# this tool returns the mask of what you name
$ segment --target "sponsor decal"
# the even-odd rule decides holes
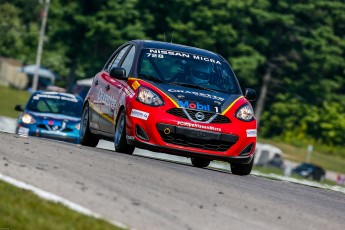
[[[149,116],[149,113],[142,111],[134,109],[133,108],[130,115],[133,117],[139,118],[140,119],[147,120]]]
[[[135,94],[133,90],[129,87],[128,86],[124,88],[124,90],[125,94],[131,98],[133,98],[133,97]]]
[[[255,129],[249,129],[247,130],[246,131],[247,137],[256,137],[257,135],[257,130]]]
[[[197,102],[196,103],[187,101],[179,101],[179,105],[180,107],[194,109],[199,110],[210,111],[210,105],[208,105]]]
[[[60,100],[64,100],[74,102],[78,102],[77,98],[73,95],[73,96],[68,95],[64,95],[64,94],[60,96],[59,95],[51,94],[38,94],[33,97],[33,100],[39,100],[41,98],[55,99]]]
[[[74,97],[75,98],[61,96],[61,100],[64,100],[74,102],[78,102],[78,100]]]
[[[214,63],[220,65],[221,65],[221,62],[217,60],[208,57],[198,56],[200,55],[191,54],[180,52],[168,50],[161,50],[155,49],[151,49],[150,49],[148,54],[147,52],[147,57],[160,58],[164,58],[164,55],[177,56],[203,61],[208,62]]]
[[[59,130],[55,131],[51,130],[40,130],[40,133],[43,134],[53,134],[66,137],[67,135],[68,137],[67,133],[62,132]]]
[[[212,131],[221,132],[221,128],[217,128],[213,126],[204,125],[195,123],[185,122],[179,121],[178,120],[177,125],[184,126],[190,128],[195,128],[208,130]]]
[[[204,97],[205,98],[209,98],[220,101],[224,101],[225,99],[226,98],[219,97],[215,95],[204,93],[197,92],[193,91],[177,89],[168,89],[169,92],[174,93],[188,94],[192,94],[196,96]]]
[[[140,85],[140,83],[138,81],[134,81],[132,84],[132,87],[135,91]]]
[[[221,65],[221,62],[217,60],[210,58],[197,55],[193,55],[193,59],[202,60],[208,62],[209,62]]]
[[[164,58],[164,55],[177,56],[183,57],[190,58],[191,55],[186,53],[173,51],[169,50],[161,50],[151,49],[150,49],[148,54],[147,52],[147,56],[150,57],[150,56],[155,57]],[[157,54],[161,54],[162,55],[157,55]]]
[[[105,104],[105,105],[110,107],[113,108],[117,107],[117,102],[114,97],[114,96],[108,94],[103,91],[103,89],[100,89],[97,96],[97,100]]]

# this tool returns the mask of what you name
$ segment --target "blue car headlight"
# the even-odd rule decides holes
[[[21,119],[21,121],[25,124],[34,124],[36,122],[34,118],[29,114],[24,114]]]
[[[148,88],[144,87],[140,87],[138,90],[139,92],[137,97],[137,101],[138,100],[144,104],[152,106],[159,106],[164,105],[164,103],[160,96],[152,90]]]

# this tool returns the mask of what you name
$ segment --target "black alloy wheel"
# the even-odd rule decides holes
[[[115,126],[114,143],[116,153],[117,152],[128,154],[132,154],[134,151],[135,147],[128,144],[127,145],[126,136],[126,119],[125,110],[122,110],[120,113]]]

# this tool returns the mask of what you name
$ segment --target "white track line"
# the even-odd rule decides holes
[[[86,215],[89,216],[100,219],[104,219],[101,215],[68,200],[38,188],[24,182],[15,179],[4,175],[0,173],[0,180],[1,180],[22,189],[28,190],[32,192],[41,198],[57,203],[60,203],[71,209],[75,211]],[[121,228],[128,229],[130,228],[124,224],[121,223],[116,221],[109,221],[113,224]]]

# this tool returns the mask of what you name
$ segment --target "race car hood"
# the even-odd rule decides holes
[[[168,84],[156,83],[150,83],[156,85],[156,87],[160,89],[173,100],[181,107],[186,108],[206,111],[218,113],[222,113],[225,110],[236,100],[243,95],[237,94],[228,94],[217,92],[186,87]]]
[[[49,120],[54,120],[65,121],[76,122],[80,122],[81,118],[70,116],[60,114],[46,113],[38,113],[30,111],[26,111],[24,112],[30,114],[36,118],[34,119]]]

